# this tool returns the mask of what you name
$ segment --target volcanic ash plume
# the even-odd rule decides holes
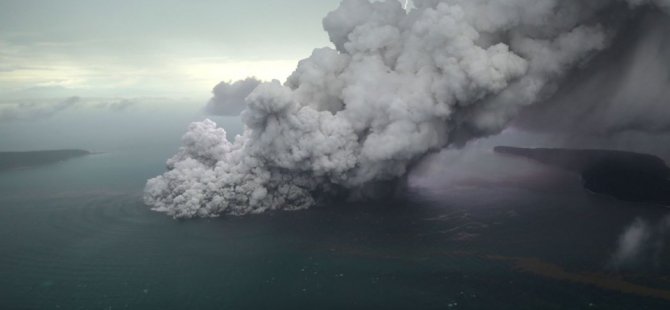
[[[188,217],[256,213],[274,209],[293,210],[310,207],[322,196],[356,191],[405,175],[410,164],[427,153],[449,145],[500,131],[523,107],[550,96],[566,72],[606,47],[623,20],[646,1],[584,0],[417,0],[410,12],[405,11],[399,1],[370,2],[366,0],[346,0],[323,20],[323,25],[336,49],[326,48],[316,49],[310,57],[301,61],[295,71],[283,85],[275,81],[248,88],[255,80],[223,85],[215,100],[236,103],[243,97],[247,108],[241,113],[247,129],[230,143],[225,131],[210,121],[192,124],[183,139],[183,147],[168,163],[168,172],[147,182],[145,203],[174,217]]]

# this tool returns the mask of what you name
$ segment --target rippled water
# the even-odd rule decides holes
[[[178,221],[151,211],[140,202],[144,180],[161,172],[165,155],[148,152],[126,153],[118,152],[71,160],[52,166],[0,173],[0,309],[353,309],[386,308],[407,309],[568,309],[589,308],[612,309],[665,309],[669,307],[670,276],[669,252],[662,247],[636,264],[616,269],[609,264],[621,234],[638,216],[652,222],[666,216],[667,210],[617,202],[572,189],[555,193],[515,186],[473,186],[454,188],[414,187],[390,202],[335,204],[306,211],[204,220]]]

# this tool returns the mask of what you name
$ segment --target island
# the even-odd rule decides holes
[[[529,148],[499,146],[494,148],[495,153],[526,158],[544,164],[575,172],[581,176],[582,182],[584,188],[595,193],[607,195],[617,199],[626,201],[648,203],[657,205],[670,206],[670,169],[662,159],[653,155],[622,151],[581,149]]]
[[[91,154],[91,152],[83,150],[72,149],[70,150],[56,150],[36,151],[14,152],[0,152],[0,171],[4,171],[13,169],[26,168],[50,164],[66,160],[77,157],[85,156]]]

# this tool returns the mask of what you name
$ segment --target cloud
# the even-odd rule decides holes
[[[500,132],[522,109],[552,96],[567,74],[606,48],[628,17],[638,12],[622,1],[540,0],[415,0],[413,10],[406,12],[399,1],[346,0],[323,20],[323,26],[335,48],[315,49],[311,56],[301,61],[284,85],[276,81],[260,84],[249,93],[238,84],[222,84],[224,98],[235,104],[243,97],[247,108],[241,114],[247,128],[243,135],[229,141],[224,130],[211,121],[192,124],[183,139],[183,147],[168,162],[168,172],[147,182],[144,200],[155,209],[176,217],[187,217],[258,213],[268,210],[296,210],[312,206],[325,197],[348,195],[355,196],[376,184],[392,181],[405,175],[412,163],[429,153],[453,144]]]
[[[121,112],[126,110],[133,106],[137,105],[139,103],[135,100],[127,99],[118,99],[120,100],[111,101],[107,101],[101,102],[96,104],[95,107],[101,109],[108,109],[109,111],[116,112]]]
[[[7,72],[11,72],[22,69],[24,67],[9,65],[0,65],[0,73]]]
[[[8,107],[0,108],[0,121],[4,122],[23,121],[29,121],[51,117],[59,113],[72,108],[81,103],[81,97],[71,97],[56,103],[32,102],[24,102]]]
[[[245,98],[262,82],[254,78],[246,78],[248,79],[234,82],[235,83],[222,82],[215,86],[213,90],[214,97],[209,101],[205,108],[205,111],[210,114],[217,115],[239,115],[246,107]]]
[[[251,76],[266,80],[285,77],[292,72],[296,61],[310,52],[313,46],[327,43],[326,37],[321,35],[320,16],[312,14],[335,5],[339,0],[314,1],[308,5],[293,5],[275,1],[242,1],[232,5],[224,1],[208,1],[185,8],[183,3],[167,2],[160,4],[165,15],[161,19],[155,15],[155,3],[122,0],[123,6],[72,1],[58,4],[45,3],[39,6],[17,1],[4,5],[0,17],[1,36],[0,41],[0,71],[13,67],[21,67],[6,72],[0,82],[0,93],[11,92],[60,80],[68,80],[67,88],[76,90],[76,95],[88,97],[116,96],[120,94],[135,97],[144,96],[203,97],[203,91],[222,80],[236,80]],[[75,12],[84,12],[77,18],[62,19],[58,16],[68,16]],[[50,24],[48,34],[40,24]],[[103,19],[109,21],[105,25],[94,22]],[[277,47],[290,37],[292,42]],[[225,11],[226,18],[220,18],[221,11]],[[110,9],[116,12],[113,16],[107,13]],[[238,28],[242,20],[246,27]]]
[[[84,98],[76,96],[59,101],[52,99],[35,99],[31,100],[7,101],[0,104],[0,122],[35,121],[51,118],[63,112],[74,110],[97,109],[97,110],[113,112],[123,112],[128,110],[143,103],[152,102],[165,102],[170,100],[166,98]]]

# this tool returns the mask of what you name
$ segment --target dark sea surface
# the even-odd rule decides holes
[[[260,215],[179,221],[152,211],[140,200],[145,179],[162,173],[165,159],[173,150],[149,149],[96,154],[47,166],[0,173],[0,309],[430,309],[670,309],[670,252],[665,247],[665,230],[657,229],[661,236],[651,237],[636,260],[620,267],[611,264],[621,236],[638,218],[656,228],[668,213],[667,209],[621,202],[587,193],[578,187],[552,191],[510,182],[448,186],[410,186],[386,202],[338,203],[297,212],[274,212]]]

